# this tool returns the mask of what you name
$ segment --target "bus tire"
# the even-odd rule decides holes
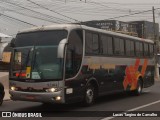
[[[136,90],[132,91],[134,92],[134,95],[138,96],[142,94],[143,84],[141,79],[139,78],[137,83],[137,87]]]
[[[95,86],[94,88],[93,84],[89,83],[90,84],[87,84],[85,92],[84,103],[85,106],[89,106],[93,104],[95,100],[96,93],[95,92]]]

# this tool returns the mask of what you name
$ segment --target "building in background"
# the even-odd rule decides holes
[[[6,47],[7,45],[8,47],[11,37],[11,36],[3,34],[4,33],[0,33],[0,71],[8,71],[9,69],[9,63],[5,62],[3,62],[3,58],[6,62],[8,60],[9,61],[10,60],[10,56],[8,55],[11,55],[11,51],[7,53],[8,52],[4,53],[3,52]]]
[[[0,34],[0,40],[3,38],[10,38],[11,36],[1,33]]]
[[[138,36],[138,34],[136,32],[136,26],[131,24],[131,23],[119,21],[117,20],[96,20],[92,21],[88,21],[81,23],[87,26],[98,28],[111,31],[120,33],[125,34],[127,34],[133,36]]]
[[[136,28],[136,32],[138,35],[138,37],[146,39],[149,39],[154,40],[154,23],[153,22],[145,21],[131,21],[133,22],[128,22],[131,24],[135,26]],[[159,25],[157,22],[155,25],[155,35],[156,39],[159,39]]]
[[[138,21],[124,22],[116,20],[96,20],[92,21],[88,21],[81,23],[87,26],[98,28],[102,29],[116,32],[129,35],[137,37],[144,39],[149,39],[154,40],[154,29],[153,24],[154,26],[153,22],[145,21]],[[155,25],[155,31],[156,39],[160,38],[159,37],[159,25],[157,22]]]
[[[0,34],[0,62],[2,59],[2,54],[5,47],[7,46],[9,42],[2,39],[9,38],[11,38],[11,36],[1,33]]]

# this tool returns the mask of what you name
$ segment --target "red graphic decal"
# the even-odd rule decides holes
[[[140,64],[140,59],[136,59],[135,65],[134,68],[135,66],[135,71],[138,71],[138,68]]]
[[[137,85],[137,81],[140,75],[142,75],[143,78],[144,75],[147,67],[148,61],[149,60],[145,59],[141,70],[141,74],[138,70],[138,69],[140,65],[140,59],[136,59],[134,66],[131,65],[131,66],[126,67],[125,74],[126,74],[125,78],[123,82],[123,85],[125,90],[126,90],[128,86],[130,90],[132,90],[136,89]]]

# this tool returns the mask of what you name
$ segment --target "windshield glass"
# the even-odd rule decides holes
[[[32,69],[32,79],[62,79],[63,65],[63,60],[61,58],[57,58],[57,46],[38,46],[40,47],[36,47],[35,50],[34,59]]]
[[[55,30],[53,31],[43,31],[33,32],[25,33],[21,33],[17,35],[15,41],[15,46],[13,47],[19,47],[34,46],[54,45],[58,45],[61,40],[65,38],[67,38],[67,34],[68,34],[66,30]]]
[[[23,47],[25,48],[20,48],[14,49],[14,55],[12,67],[12,71],[15,71],[11,74],[14,74],[12,75],[18,78],[22,78],[20,77],[26,78],[27,76],[26,77],[26,72],[27,66],[31,66],[31,62],[33,51],[33,47]]]
[[[35,79],[39,80],[56,79],[54,80],[62,79],[63,73],[63,60],[62,58],[58,58],[57,52],[59,43],[62,39],[67,38],[67,31],[61,30],[57,30],[55,31],[51,31],[37,32],[21,34],[17,35],[16,41],[15,42],[15,46],[13,52],[12,63],[11,78],[22,79]]]

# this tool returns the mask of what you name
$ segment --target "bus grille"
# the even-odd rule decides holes
[[[28,92],[46,92],[45,89],[35,89],[31,88],[23,89],[19,88],[15,91]]]

